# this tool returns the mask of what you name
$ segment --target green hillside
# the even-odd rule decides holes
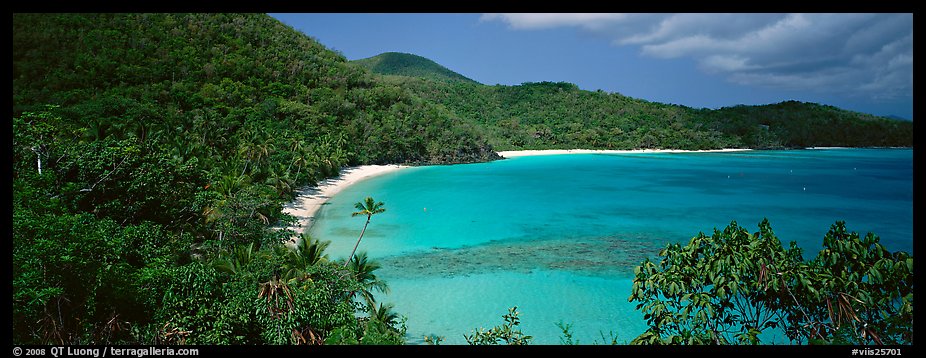
[[[788,101],[769,105],[728,107],[715,110],[664,104],[601,91],[585,91],[570,83],[541,82],[510,86],[498,85],[490,86],[468,83],[450,83],[423,78],[387,77],[390,82],[408,89],[429,101],[439,103],[458,116],[478,124],[484,128],[493,147],[498,150],[531,149],[565,149],[572,148],[605,149],[667,148],[678,149],[711,149],[729,147],[756,148],[796,148],[814,146],[879,147],[913,146],[912,122],[879,117],[817,104]]]
[[[460,81],[470,83],[477,83],[477,82],[448,69],[429,59],[412,54],[392,52],[387,52],[373,57],[351,61],[352,62],[370,70],[371,72],[382,75],[388,75],[405,76],[426,78],[438,80]]]
[[[345,165],[386,163],[454,163],[491,160],[498,157],[475,126],[397,86],[383,82],[307,36],[264,14],[13,14],[13,32],[13,342],[59,344],[183,342],[197,344],[236,343],[287,343],[335,334],[348,342],[368,332],[368,341],[390,342],[401,337],[394,322],[359,322],[353,314],[371,310],[337,297],[355,294],[370,282],[359,282],[332,267],[312,265],[298,253],[289,253],[278,242],[291,234],[273,228],[286,225],[287,216],[281,214],[282,205],[292,199],[296,189],[335,175]],[[306,287],[283,298],[314,310],[294,312],[284,321],[271,319],[276,309],[257,296],[277,295],[280,279]]]

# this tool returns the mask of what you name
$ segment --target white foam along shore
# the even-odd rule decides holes
[[[554,155],[571,154],[622,154],[645,153],[687,153],[710,152],[724,152],[747,151],[752,149],[744,148],[726,148],[724,149],[700,150],[657,149],[618,150],[599,150],[577,149],[570,149],[562,150],[558,149],[552,150],[533,150],[501,151],[497,153],[504,158],[510,158],[526,156]]]
[[[365,179],[410,167],[402,165],[366,165],[342,169],[337,177],[327,179],[319,183],[314,187],[306,187],[297,191],[296,199],[284,206],[282,211],[297,218],[298,226],[291,229],[300,234],[310,227],[314,221],[316,213],[327,200],[347,187]]]

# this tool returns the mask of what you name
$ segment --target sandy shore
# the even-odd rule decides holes
[[[704,150],[688,150],[666,149],[650,149],[628,150],[597,150],[579,149],[557,150],[531,150],[505,151],[497,152],[501,156],[507,158],[526,156],[551,155],[570,154],[590,154],[594,153],[607,154],[649,153],[671,153],[724,152],[745,151],[752,150],[745,148],[730,148],[726,149]]]
[[[327,200],[348,186],[368,178],[410,167],[401,165],[367,165],[342,169],[337,177],[324,180],[315,187],[308,187],[298,190],[296,199],[283,207],[283,212],[294,216],[298,219],[298,226],[291,228],[297,233],[301,233],[312,225],[316,213]]]
[[[315,187],[308,187],[298,190],[295,201],[285,204],[282,211],[297,218],[297,226],[292,228],[297,233],[301,233],[312,225],[316,213],[327,200],[348,186],[368,178],[410,167],[402,165],[367,165],[363,166],[344,168],[337,177],[324,180]],[[600,153],[610,154],[623,153],[670,153],[693,152],[719,152],[742,151],[750,149],[727,149],[692,151],[684,150],[655,149],[633,150],[601,150],[571,149],[569,150],[536,150],[502,151],[497,153],[503,157],[508,158],[525,156]]]

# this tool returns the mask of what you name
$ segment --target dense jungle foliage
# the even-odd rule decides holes
[[[658,103],[600,91],[585,91],[570,83],[558,82],[525,83],[517,86],[495,85],[491,86],[455,81],[444,81],[404,76],[385,76],[385,80],[409,89],[422,98],[441,104],[457,115],[481,126],[493,147],[498,150],[539,149],[677,149],[696,150],[730,148],[779,149],[818,146],[873,147],[910,147],[913,142],[912,122],[885,118],[839,109],[831,106],[793,101],[757,106],[743,105],[712,110]]]
[[[319,267],[301,267],[311,283],[302,291],[279,285],[286,255],[279,242],[293,233],[273,228],[289,226],[281,204],[291,199],[295,188],[316,183],[348,165],[383,163],[458,163],[498,158],[477,128],[393,85],[386,84],[295,30],[263,14],[16,14],[13,19],[13,191],[14,341],[24,343],[95,343],[160,341],[170,332],[190,343],[295,343],[311,335],[360,339],[371,307],[355,307],[344,295],[357,289],[346,274]],[[216,270],[214,263],[245,248],[254,256],[273,258],[241,266],[234,274]],[[272,296],[296,303],[283,309],[264,302],[256,311],[253,305]],[[376,332],[399,332],[394,319]]]

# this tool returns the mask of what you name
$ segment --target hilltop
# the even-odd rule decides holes
[[[372,57],[350,61],[353,63],[361,66],[379,75],[387,75],[404,76],[426,78],[436,80],[459,81],[476,84],[479,83],[447,68],[427,58],[412,54],[393,52],[387,52]]]
[[[741,105],[716,109],[698,109],[685,106],[659,103],[608,92],[583,90],[574,84],[565,82],[534,82],[511,86],[505,85],[490,86],[473,83],[437,81],[424,77],[406,77],[384,76],[383,80],[407,89],[428,101],[440,104],[456,115],[483,128],[492,146],[497,150],[538,149],[638,149],[645,148],[680,149],[755,148],[764,149],[821,146],[870,147],[910,147],[913,142],[912,122],[854,112],[826,105],[788,100],[766,105]]]

